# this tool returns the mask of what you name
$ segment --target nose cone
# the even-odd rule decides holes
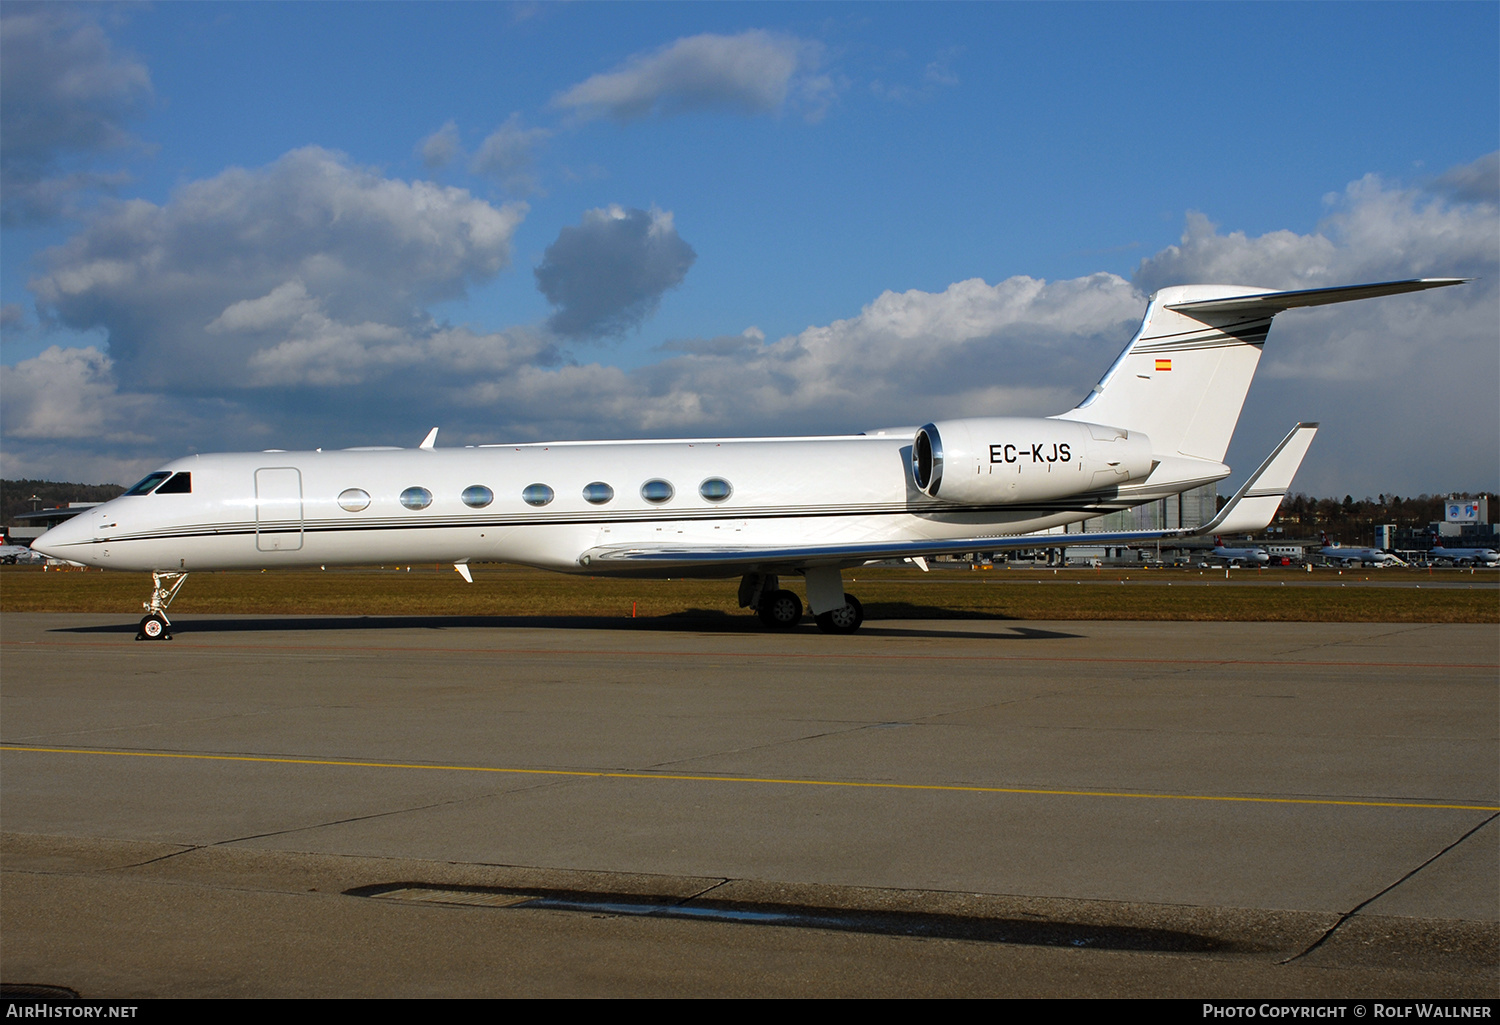
[[[87,561],[83,546],[91,540],[88,518],[90,510],[52,527],[32,543],[32,549],[52,558],[78,562]]]

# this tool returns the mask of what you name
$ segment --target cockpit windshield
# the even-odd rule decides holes
[[[148,475],[124,493],[123,497],[148,495],[172,474],[166,471],[157,471]]]

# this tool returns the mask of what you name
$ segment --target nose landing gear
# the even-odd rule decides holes
[[[172,635],[166,610],[187,577],[187,572],[153,572],[153,590],[150,600],[142,604],[148,614],[141,620],[136,637],[136,641],[153,640],[172,640]]]

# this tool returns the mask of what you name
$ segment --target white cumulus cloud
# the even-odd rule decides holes
[[[523,205],[492,206],[461,189],[384,178],[326,149],[295,150],[264,169],[236,169],[181,187],[162,207],[140,200],[109,205],[92,215],[80,233],[42,256],[45,270],[30,283],[43,308],[65,326],[81,331],[104,328],[117,375],[134,386],[146,385],[202,394],[265,383],[265,374],[248,372],[256,355],[292,340],[385,345],[391,333],[429,331],[428,304],[461,296],[471,284],[488,280],[510,264],[512,235],[526,212]]]
[[[153,94],[149,71],[141,62],[115,48],[89,8],[83,5],[9,3],[0,16],[0,191],[3,195],[3,215],[6,225],[49,220],[64,210],[70,199],[83,190],[120,183],[124,177],[120,171],[95,171],[91,165],[102,155],[135,145],[125,126],[140,113]]]
[[[123,395],[118,392],[109,357],[94,347],[72,348],[51,346],[36,357],[6,368],[0,382],[5,436],[23,439],[92,439],[102,441],[149,441],[149,435],[141,432],[140,422],[148,418],[156,402],[147,395]]]
[[[417,148],[425,167],[432,171],[446,166],[454,160],[461,151],[461,144],[456,123],[450,119],[437,131],[423,139]]]
[[[513,195],[524,196],[536,190],[537,182],[533,154],[534,148],[552,135],[551,131],[543,128],[526,128],[520,113],[514,113],[483,141],[471,162],[470,168],[473,173],[489,177],[499,182]]]
[[[1500,150],[1486,155],[1470,163],[1453,168],[1438,178],[1434,185],[1435,190],[1446,193],[1461,202],[1500,203]]]
[[[816,73],[822,46],[815,42],[754,29],[734,36],[706,34],[683,38],[649,53],[632,55],[617,69],[595,75],[555,96],[552,105],[574,111],[582,119],[605,116],[626,122],[655,113],[667,115],[702,110],[725,110],[746,115],[778,112],[791,100],[804,101],[809,118],[816,119],[831,99],[831,81]]]

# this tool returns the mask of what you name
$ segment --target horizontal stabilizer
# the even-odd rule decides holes
[[[1271,315],[1289,309],[1324,305],[1466,283],[1473,279],[1453,278],[1408,279],[1407,280],[1302,290],[1273,292],[1227,298],[1171,303],[1166,308],[1191,316],[1199,314],[1258,314]]]

